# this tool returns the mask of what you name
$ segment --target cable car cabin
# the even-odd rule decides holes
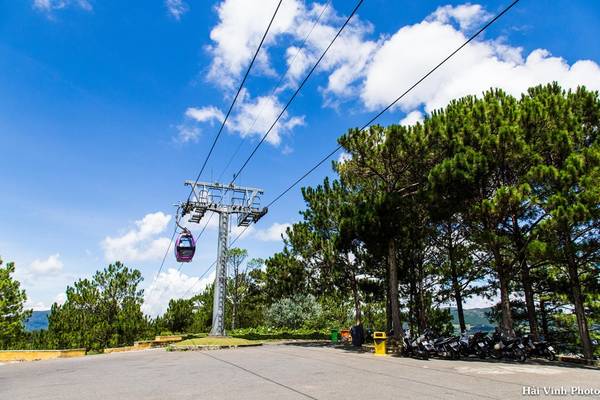
[[[175,244],[175,250],[176,260],[179,262],[191,262],[195,253],[195,241],[193,235],[188,231],[183,231],[179,236]]]

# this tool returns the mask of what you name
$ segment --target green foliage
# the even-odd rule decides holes
[[[0,258],[0,349],[5,349],[15,345],[24,333],[24,321],[31,316],[31,310],[24,310],[24,304],[27,298],[24,290],[20,289],[20,283],[11,276],[15,271],[15,267],[14,263],[7,263],[5,267]]]
[[[272,304],[265,312],[265,319],[268,326],[275,328],[288,328],[292,329],[307,328],[315,328],[314,323],[321,319],[322,311],[321,306],[313,295],[308,295],[298,294],[294,296],[281,299]]]
[[[188,332],[194,322],[194,302],[190,299],[170,299],[167,310],[163,316],[163,323],[171,332],[180,333]]]
[[[363,308],[363,324],[365,328],[368,328],[374,331],[386,331],[386,323],[387,325],[386,316],[386,307],[385,302],[379,301],[375,301],[371,302],[367,302]]]
[[[303,221],[290,228],[284,250],[267,261],[267,279],[271,300],[288,298],[296,292],[345,301],[353,297],[357,313],[361,307],[370,324],[382,326],[381,315],[386,314],[385,329],[398,328],[404,317],[413,331],[436,325],[441,330],[449,328],[449,316],[437,304],[455,302],[459,306],[471,295],[501,296],[497,314],[500,326],[508,333],[525,326],[536,331],[539,324],[544,334],[560,322],[552,316],[568,305],[576,317],[579,340],[587,357],[591,356],[588,327],[598,322],[600,242],[600,100],[597,93],[585,90],[565,91],[555,84],[532,88],[518,100],[501,90],[489,90],[480,97],[470,96],[453,101],[415,126],[372,126],[363,131],[352,129],[338,140],[349,157],[344,162],[332,163],[340,180],[325,179],[321,185],[302,189],[307,208],[302,213]],[[525,298],[521,308],[511,307],[509,298],[516,296]],[[548,307],[541,313],[542,301]]]
[[[443,334],[452,332],[451,315],[445,304],[456,304],[462,325],[467,324],[460,306],[473,294],[501,298],[491,317],[510,335],[516,328],[540,333],[565,348],[591,357],[591,337],[597,337],[600,320],[600,101],[598,93],[581,88],[568,92],[554,84],[532,88],[518,99],[500,90],[489,90],[480,97],[468,96],[451,102],[414,126],[372,126],[363,131],[352,129],[338,140],[349,157],[332,165],[338,177],[301,190],[306,204],[299,221],[287,230],[282,251],[265,260],[249,260],[246,250],[234,248],[228,251],[229,272],[225,317],[239,337],[258,338],[292,335],[289,330],[300,329],[310,332],[349,326],[359,321],[369,329],[399,331],[407,325],[414,333],[429,327]],[[207,332],[212,320],[213,286],[189,300],[172,300],[165,315],[148,324],[140,313],[139,273],[117,264],[90,280],[81,280],[67,290],[67,304],[53,307],[49,336],[53,346],[81,346],[92,348],[131,342],[134,337],[156,332]],[[10,292],[22,293],[13,283]]]
[[[275,300],[292,296],[297,293],[307,293],[311,284],[309,272],[305,265],[301,262],[286,248],[283,252],[277,253],[265,261],[266,268],[265,273],[262,277],[264,280],[264,290],[268,304]]]
[[[293,329],[277,328],[263,327],[259,326],[254,328],[247,328],[237,329],[229,332],[230,336],[252,340],[270,340],[293,339],[318,340],[326,340],[330,338],[330,329],[306,329],[308,328]]]
[[[75,348],[82,347],[87,349],[98,350],[108,347],[114,347],[130,345],[146,332],[148,322],[145,318],[141,310],[143,299],[143,291],[137,288],[143,278],[139,270],[131,269],[118,262],[98,272],[90,279],[82,279],[67,288],[66,293],[67,299],[63,305],[53,304],[49,318],[49,331],[55,348]]]
[[[454,335],[454,327],[452,323],[452,317],[450,309],[446,308],[431,308],[428,313],[428,326],[432,331],[444,336]]]

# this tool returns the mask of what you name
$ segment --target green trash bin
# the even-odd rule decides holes
[[[332,329],[331,332],[331,339],[332,343],[338,343],[340,339],[339,329]]]

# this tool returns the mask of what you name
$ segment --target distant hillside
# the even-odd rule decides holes
[[[475,327],[476,330],[492,330],[495,325],[488,320],[485,313],[490,311],[490,308],[476,308],[472,309],[464,309],[465,322],[469,328]],[[50,314],[50,310],[46,310],[44,311],[34,311],[30,319],[26,321],[26,330],[29,331],[44,329],[48,329],[48,315]],[[450,311],[453,319],[453,323],[457,328],[459,324],[457,310],[455,307],[450,307]]]
[[[32,316],[26,321],[25,326],[27,331],[31,331],[44,329],[48,329],[48,317],[50,313],[50,310],[43,311],[33,311]]]
[[[484,308],[463,309],[464,316],[466,324],[471,325],[487,325],[491,324],[486,315],[486,312],[490,312],[490,307]],[[450,309],[454,322],[458,325],[458,313],[456,307],[451,307]]]
[[[465,323],[468,329],[472,331],[490,331],[494,329],[495,325],[494,323],[490,322],[486,316],[486,313],[490,311],[490,307],[483,308],[463,309],[465,319]],[[459,326],[458,313],[456,307],[450,307],[450,311],[453,319],[453,324],[457,333],[459,330]]]

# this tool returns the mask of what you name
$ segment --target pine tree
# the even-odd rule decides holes
[[[15,344],[24,331],[24,323],[31,315],[32,311],[23,309],[27,298],[25,290],[20,289],[20,283],[11,276],[15,271],[15,263],[9,262],[3,267],[3,262],[0,258],[0,349],[5,349]]]

